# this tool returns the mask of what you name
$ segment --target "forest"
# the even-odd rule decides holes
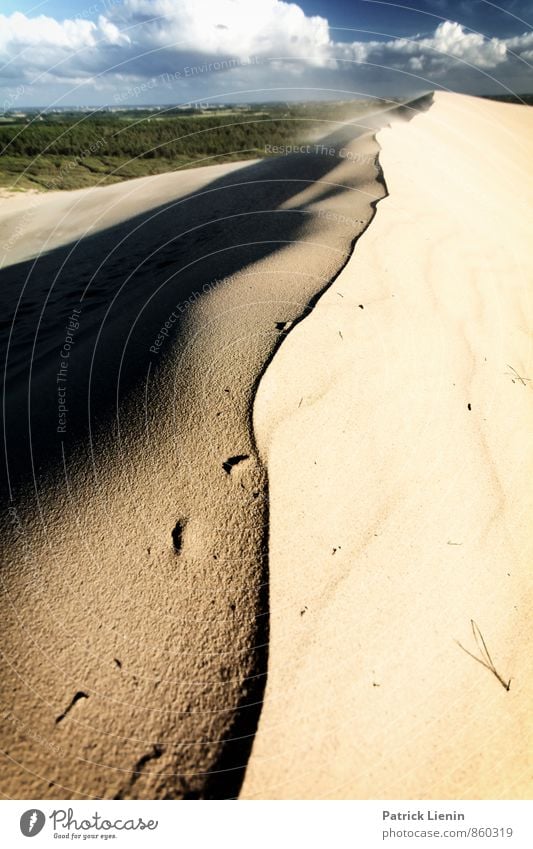
[[[273,146],[285,146],[313,140],[332,131],[341,124],[378,107],[381,102],[372,100],[350,102],[290,104],[270,104],[202,111],[193,109],[188,115],[173,108],[154,110],[66,112],[47,114],[29,113],[23,117],[6,115],[0,125],[0,186],[11,189],[66,190],[92,185],[104,185],[126,179],[182,168],[213,164],[217,162],[264,157]]]

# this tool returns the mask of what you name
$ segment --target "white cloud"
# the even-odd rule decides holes
[[[121,19],[140,23],[138,38],[143,44],[164,45],[175,44],[177,49],[198,52],[213,56],[222,55],[243,58],[250,56],[287,56],[301,60],[311,66],[321,66],[328,60],[331,46],[327,19],[317,16],[308,17],[298,5],[277,0],[171,0],[125,0],[118,13]]]
[[[98,17],[98,29],[102,36],[105,43],[112,45],[124,45],[132,43],[127,33],[122,33],[117,25],[108,20],[104,15]]]
[[[410,71],[416,72],[420,71],[420,72],[424,70],[424,57],[418,56],[414,56],[409,59],[408,63],[408,67]]]
[[[441,22],[432,36],[349,43],[333,41],[326,18],[306,15],[298,5],[280,0],[123,0],[94,21],[80,19],[59,21],[44,15],[32,18],[20,13],[0,16],[0,87],[18,79],[30,82],[37,76],[49,85],[51,81],[75,84],[84,79],[99,78],[98,86],[119,84],[125,80],[147,79],[162,73],[173,73],[185,65],[202,64],[221,57],[244,61],[253,57],[257,67],[248,74],[249,85],[275,84],[288,69],[309,70],[310,79],[317,81],[317,74],[340,70],[345,77],[351,71],[356,82],[370,76],[372,65],[390,69],[389,82],[397,71],[424,77],[445,84],[448,77],[454,81],[459,73],[471,80],[483,74],[504,74],[514,52],[525,61],[533,57],[533,32],[509,39],[487,39],[451,21]],[[224,73],[236,82],[241,79],[238,68],[231,68]]]
[[[508,49],[523,55],[523,51],[527,51],[533,48],[533,32],[529,32],[517,37],[508,39],[507,38],[506,44]]]
[[[506,59],[506,45],[504,41],[496,38],[486,39],[479,33],[466,32],[460,24],[449,21],[445,21],[438,26],[432,39],[425,39],[420,42],[421,49],[437,50],[444,54],[446,58],[451,57],[459,59],[480,68],[494,68]]]
[[[506,60],[507,52],[506,41],[494,38],[489,40],[477,33],[468,32],[459,24],[447,20],[437,27],[431,38],[401,38],[387,41],[358,43],[343,46],[343,52],[346,59],[352,51],[354,60],[358,62],[378,61],[400,67],[408,67],[415,70],[420,70],[424,67],[447,69],[461,61],[477,68],[486,69],[495,68]]]
[[[30,47],[37,49],[51,47],[67,51],[71,53],[89,47],[94,48],[102,44],[126,44],[130,42],[127,35],[121,35],[119,29],[104,16],[100,16],[98,23],[82,19],[58,21],[43,15],[31,19],[18,11],[10,16],[0,15],[0,55],[4,60],[16,56],[17,50]]]
[[[57,80],[67,81],[72,85],[79,84],[79,80],[91,76],[93,72],[110,67],[112,55],[131,46],[130,37],[125,33],[121,33],[118,27],[104,16],[100,16],[97,22],[82,19],[58,21],[53,18],[42,15],[31,19],[21,13],[15,13],[10,16],[0,15],[0,86],[3,77],[13,85],[13,81],[28,83],[38,78],[41,86]]]

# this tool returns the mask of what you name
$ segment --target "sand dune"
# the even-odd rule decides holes
[[[531,352],[526,318],[530,292],[526,271],[531,195],[526,192],[528,109],[438,93],[429,111],[386,115],[331,134],[323,152],[151,177],[97,190],[8,200],[0,217],[0,303],[5,317],[5,452],[2,596],[2,793],[20,798],[214,798],[238,795],[245,798],[521,797],[527,794],[527,709],[532,693],[526,674],[532,639],[527,619],[526,564],[530,559],[531,467]],[[501,680],[478,661],[482,634]],[[392,126],[377,133],[388,198],[376,164],[376,131],[390,119]]]
[[[0,299],[5,317],[6,453],[3,589],[0,610],[3,622],[2,733],[7,752],[2,761],[2,793],[22,798],[189,798],[237,795],[257,721],[265,678],[268,630],[266,539],[268,526],[265,471],[258,458],[250,419],[258,377],[287,330],[342,267],[383,192],[376,163],[374,132],[381,119],[332,133],[327,145],[346,145],[350,156],[301,154],[255,163],[145,179],[100,190],[34,199],[0,224],[10,263],[0,273]],[[28,238],[17,239],[22,222]]]
[[[243,162],[227,163],[145,177],[106,186],[70,191],[8,193],[7,201],[0,206],[0,255],[2,267],[26,260],[115,226],[136,216],[158,208],[165,203],[175,203],[191,194],[200,192],[216,180],[243,168]]]
[[[270,649],[265,700],[241,798],[526,798],[531,791],[531,599],[528,575],[532,557],[532,416],[531,281],[528,263],[531,241],[532,197],[529,173],[532,109],[439,93],[430,111],[377,134],[388,193],[344,270],[307,319],[287,337],[262,380],[255,403],[254,420],[258,449],[268,468],[270,492]]]

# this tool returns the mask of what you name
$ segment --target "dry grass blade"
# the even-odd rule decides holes
[[[479,627],[473,619],[471,623],[474,638],[478,647],[481,657],[478,657],[463,646],[460,642],[456,640],[459,647],[480,664],[493,673],[493,674],[505,689],[509,692],[511,680],[506,681],[497,671]]]

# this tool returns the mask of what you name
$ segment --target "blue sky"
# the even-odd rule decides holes
[[[528,27],[515,18],[520,18],[533,24],[533,2],[518,0],[499,4],[498,8],[480,0],[419,0],[405,0],[399,5],[370,0],[366,2],[334,0],[327,2],[323,0],[314,0],[301,4],[308,14],[325,14],[332,26],[347,27],[357,26],[372,31],[383,31],[396,36],[408,36],[414,33],[429,33],[434,31],[436,26],[441,20],[450,19],[490,36],[508,37],[522,33]],[[344,39],[339,32],[339,41]]]
[[[0,0],[0,109],[49,104],[112,105],[182,102],[210,99],[215,101],[293,99],[371,95],[406,95],[438,88],[474,93],[533,92],[533,1],[510,0],[498,4],[482,0],[410,0],[398,4],[376,0],[308,0],[292,5],[281,0],[46,0],[40,3],[25,0]]]
[[[405,36],[418,32],[432,32],[440,19],[451,19],[490,36],[508,37],[520,34],[533,24],[533,3],[529,0],[504,0],[500,3],[488,3],[483,0],[407,0],[399,5],[378,0],[311,0],[299,4],[308,15],[320,15],[328,19],[331,27],[353,28],[358,37],[365,35],[356,30],[382,31],[392,35]],[[17,11],[30,15],[46,14],[59,19],[81,16],[96,19],[98,13],[96,0],[43,0],[39,3],[32,0],[1,0],[0,9],[5,15]],[[336,37],[341,41],[350,38],[349,33],[337,32]],[[116,4],[109,2],[109,8]],[[105,1],[101,5],[105,11]]]

